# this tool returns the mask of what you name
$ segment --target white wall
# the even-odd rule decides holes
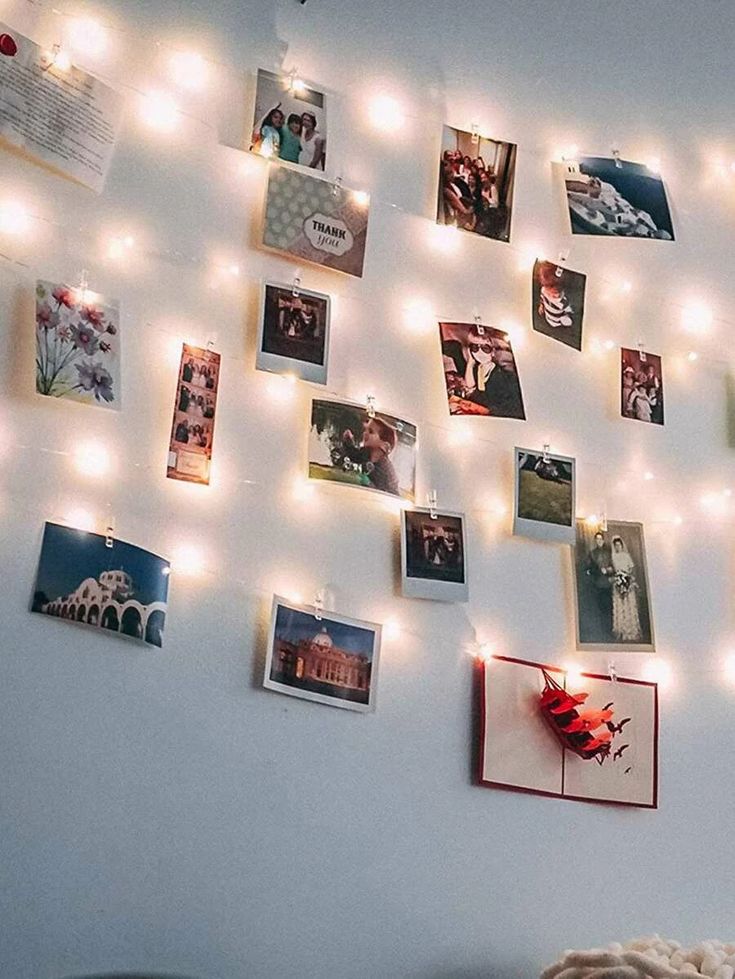
[[[273,380],[253,370],[259,279],[292,275],[291,264],[255,249],[266,174],[262,162],[218,146],[212,129],[187,118],[169,141],[142,130],[132,101],[106,191],[101,199],[5,153],[0,156],[0,197],[18,196],[46,218],[25,241],[0,240],[0,251],[28,268],[0,259],[0,566],[5,567],[0,622],[2,784],[0,803],[2,860],[0,973],[9,979],[47,979],[96,971],[154,969],[216,979],[532,977],[561,950],[657,930],[682,939],[732,935],[732,692],[718,672],[731,635],[730,519],[705,515],[698,497],[731,481],[723,382],[732,310],[733,182],[713,177],[712,153],[732,160],[732,7],[681,0],[544,2],[316,0],[307,3],[108,0],[87,9],[138,35],[117,34],[102,74],[142,89],[162,83],[160,57],[139,39],[187,40],[248,72],[285,63],[334,91],[329,150],[336,172],[375,195],[363,281],[308,268],[303,285],[336,295],[330,390],[361,401],[369,391],[386,408],[421,421],[420,486],[470,517],[471,603],[465,608],[402,600],[394,592],[398,517],[380,499],[320,486],[310,504],[295,503],[290,490],[302,464],[310,390],[300,386],[291,401],[272,401]],[[491,640],[507,655],[566,661],[573,650],[568,555],[561,549],[510,537],[511,449],[545,443],[579,459],[579,509],[645,521],[658,642],[676,680],[663,696],[660,811],[646,813],[477,789],[470,779],[471,639]],[[588,340],[610,338],[665,354],[666,429],[623,421],[617,415],[617,353],[580,355],[529,330],[529,266],[508,246],[464,235],[454,255],[432,249],[437,154],[443,122],[467,128],[519,142],[513,245],[542,245],[550,258],[571,245],[570,265],[589,274]],[[173,579],[165,646],[159,653],[27,612],[43,523],[76,507],[116,516],[119,536],[165,554],[183,540],[203,548],[209,573],[197,579]],[[401,623],[401,635],[384,646],[377,714],[355,715],[262,691],[263,643],[272,591],[299,591],[307,600],[324,584],[342,613]],[[32,299],[35,276],[73,280],[84,266],[92,288],[119,297],[123,308],[125,406],[121,416],[34,397]],[[554,148],[570,143],[606,155],[614,143],[631,160],[661,155],[675,208],[677,244],[570,239],[553,201],[548,160]],[[407,329],[403,307],[419,297],[445,318],[517,319],[526,335],[518,356],[529,422],[477,420],[471,445],[451,445],[435,334]],[[224,358],[211,488],[175,484],[164,477],[179,340],[203,341],[214,331]],[[67,455],[83,437],[104,441],[114,455],[114,474],[96,481],[76,474]],[[381,88],[402,100],[408,117],[397,137],[375,133],[366,118],[366,98]],[[679,303],[704,297],[719,318],[710,337],[694,341],[681,332]],[[105,258],[102,240],[121,229],[135,234],[141,248],[124,268]],[[211,289],[206,262],[241,258],[242,285]],[[0,16],[28,30],[35,4],[5,0]],[[201,97],[191,115],[215,119],[223,101]],[[619,671],[638,674],[644,655],[617,657]],[[635,285],[629,296],[607,295],[620,276]],[[701,357],[693,366],[682,359],[695,341]],[[236,98],[225,122],[239,123]]]

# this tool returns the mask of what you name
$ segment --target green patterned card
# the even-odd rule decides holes
[[[368,223],[369,203],[365,194],[356,192],[306,173],[302,173],[283,166],[271,166],[268,186],[263,245],[301,260],[311,262],[358,277],[362,277]]]

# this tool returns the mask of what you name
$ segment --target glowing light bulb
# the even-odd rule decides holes
[[[490,642],[486,642],[479,645],[477,652],[477,659],[485,663],[490,663],[495,655],[495,645]]]
[[[656,656],[654,659],[647,661],[644,667],[643,672],[644,679],[657,684],[663,688],[670,686],[673,676],[672,670],[669,664],[664,660]]]
[[[76,468],[81,474],[94,477],[100,477],[108,473],[111,467],[110,455],[105,447],[99,443],[83,443],[76,448],[73,455]]]
[[[96,21],[90,18],[81,17],[73,19],[68,26],[68,39],[72,48],[80,53],[94,57],[100,57],[108,48],[108,36],[106,30]]]
[[[673,516],[672,521],[676,526],[681,526],[684,522],[682,517],[677,514]]]
[[[169,70],[172,78],[176,84],[189,91],[199,91],[205,88],[208,80],[208,71],[206,62],[200,54],[194,52],[180,51],[172,54],[169,60]]]
[[[226,271],[233,277],[239,277],[241,273],[240,265],[234,263],[227,266]]]
[[[293,482],[291,494],[294,500],[303,503],[307,503],[314,499],[315,493],[315,488],[307,479],[299,477]]]
[[[298,95],[302,95],[306,93],[307,87],[305,83],[302,79],[298,78],[293,78],[290,85],[291,90],[294,94]]]
[[[407,328],[418,333],[427,333],[436,327],[436,320],[431,303],[425,299],[416,299],[408,303],[404,310],[404,322]]]
[[[631,293],[633,288],[631,280],[623,279],[620,284],[620,289],[622,293],[627,294]]]
[[[390,618],[383,623],[382,632],[385,639],[389,640],[395,640],[399,638],[401,634],[401,628],[399,622],[394,618]]]
[[[0,233],[15,236],[24,234],[28,231],[30,224],[30,217],[25,209],[18,202],[11,201],[0,204]]]
[[[44,55],[45,64],[56,69],[61,72],[66,72],[70,70],[72,66],[72,60],[70,54],[65,50],[57,46],[51,51]]]
[[[694,362],[698,360],[698,353],[695,351],[690,351],[687,355],[687,360],[690,362]]]
[[[448,435],[447,440],[450,445],[458,447],[468,444],[473,441],[474,436],[472,432],[466,424],[454,424]]]
[[[564,161],[568,160],[573,161],[577,159],[579,155],[579,148],[577,144],[572,143],[562,149],[560,155],[562,160]]]
[[[288,402],[293,399],[295,392],[296,379],[295,375],[287,374],[284,375],[274,374],[268,378],[268,385],[269,395],[272,400],[280,402]]]
[[[200,575],[204,572],[204,561],[202,553],[196,546],[189,544],[180,544],[174,550],[170,568],[175,575],[192,577]]]
[[[712,310],[707,304],[700,302],[692,302],[686,306],[682,312],[682,324],[685,329],[693,333],[703,333],[707,331],[711,328],[714,319]]]
[[[359,190],[353,191],[353,199],[356,205],[363,207],[367,207],[370,202],[370,195],[365,191]]]
[[[585,519],[585,523],[590,527],[598,527],[600,524],[600,517],[596,514],[589,514]]]
[[[267,142],[263,142],[260,147],[259,154],[265,158],[269,158],[273,156],[273,148],[271,144]]]
[[[727,657],[724,664],[724,669],[723,671],[727,680],[730,684],[735,685],[735,653],[730,653]]]
[[[543,252],[536,243],[532,243],[521,246],[519,250],[518,267],[518,271],[527,271],[533,268],[536,261]]]
[[[502,325],[506,340],[511,343],[512,347],[516,349],[523,347],[526,339],[526,331],[519,325],[514,323],[504,322]]]
[[[391,96],[383,94],[375,97],[371,100],[369,108],[369,116],[374,128],[386,132],[395,132],[400,128],[404,120],[404,114],[398,101]]]
[[[140,108],[141,118],[148,127],[164,133],[170,133],[177,127],[179,120],[179,110],[175,101],[167,92],[154,91],[143,97]]]
[[[609,351],[613,350],[615,346],[615,342],[609,339],[605,341],[603,345],[605,350]]]
[[[304,603],[303,595],[297,591],[288,589],[283,592],[285,597],[292,605],[303,605]]]
[[[646,471],[643,475],[643,479],[646,481],[651,481],[655,479],[654,473],[650,471]]]
[[[112,259],[117,260],[121,259],[134,248],[135,240],[132,236],[128,235],[123,237],[117,236],[112,237],[108,244],[108,256]]]
[[[648,170],[655,174],[660,174],[661,170],[661,161],[660,157],[654,156],[649,159],[646,164]]]
[[[579,686],[583,681],[583,672],[582,668],[578,663],[570,662],[564,666],[564,671],[566,675],[566,687],[568,691],[572,687]]]
[[[95,527],[95,520],[93,515],[87,510],[80,508],[72,508],[67,514],[65,519],[68,524],[73,527],[90,532],[94,531]]]

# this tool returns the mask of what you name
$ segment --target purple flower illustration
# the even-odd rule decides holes
[[[97,349],[98,341],[91,327],[80,324],[72,328],[72,336],[75,347],[83,350],[86,355],[92,355]]]
[[[103,311],[92,305],[84,305],[81,310],[81,318],[99,332],[105,332],[106,327]]]
[[[75,365],[79,376],[77,387],[85,391],[93,392],[97,401],[110,402],[114,400],[114,394],[112,389],[113,379],[109,372],[98,362]]]
[[[117,332],[117,328],[112,322],[108,323],[106,332],[114,336]]]
[[[44,330],[55,329],[59,323],[59,313],[52,310],[48,303],[43,303],[37,307],[36,315],[38,326]]]
[[[99,344],[99,348],[102,353],[108,353],[112,349],[111,345],[107,342],[102,340]]]

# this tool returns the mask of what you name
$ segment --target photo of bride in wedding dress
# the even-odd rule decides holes
[[[578,520],[576,528],[576,544],[574,548],[577,649],[599,649],[622,648],[634,651],[650,651],[654,649],[653,627],[646,566],[642,524],[608,520],[605,526],[590,526],[585,520]]]

